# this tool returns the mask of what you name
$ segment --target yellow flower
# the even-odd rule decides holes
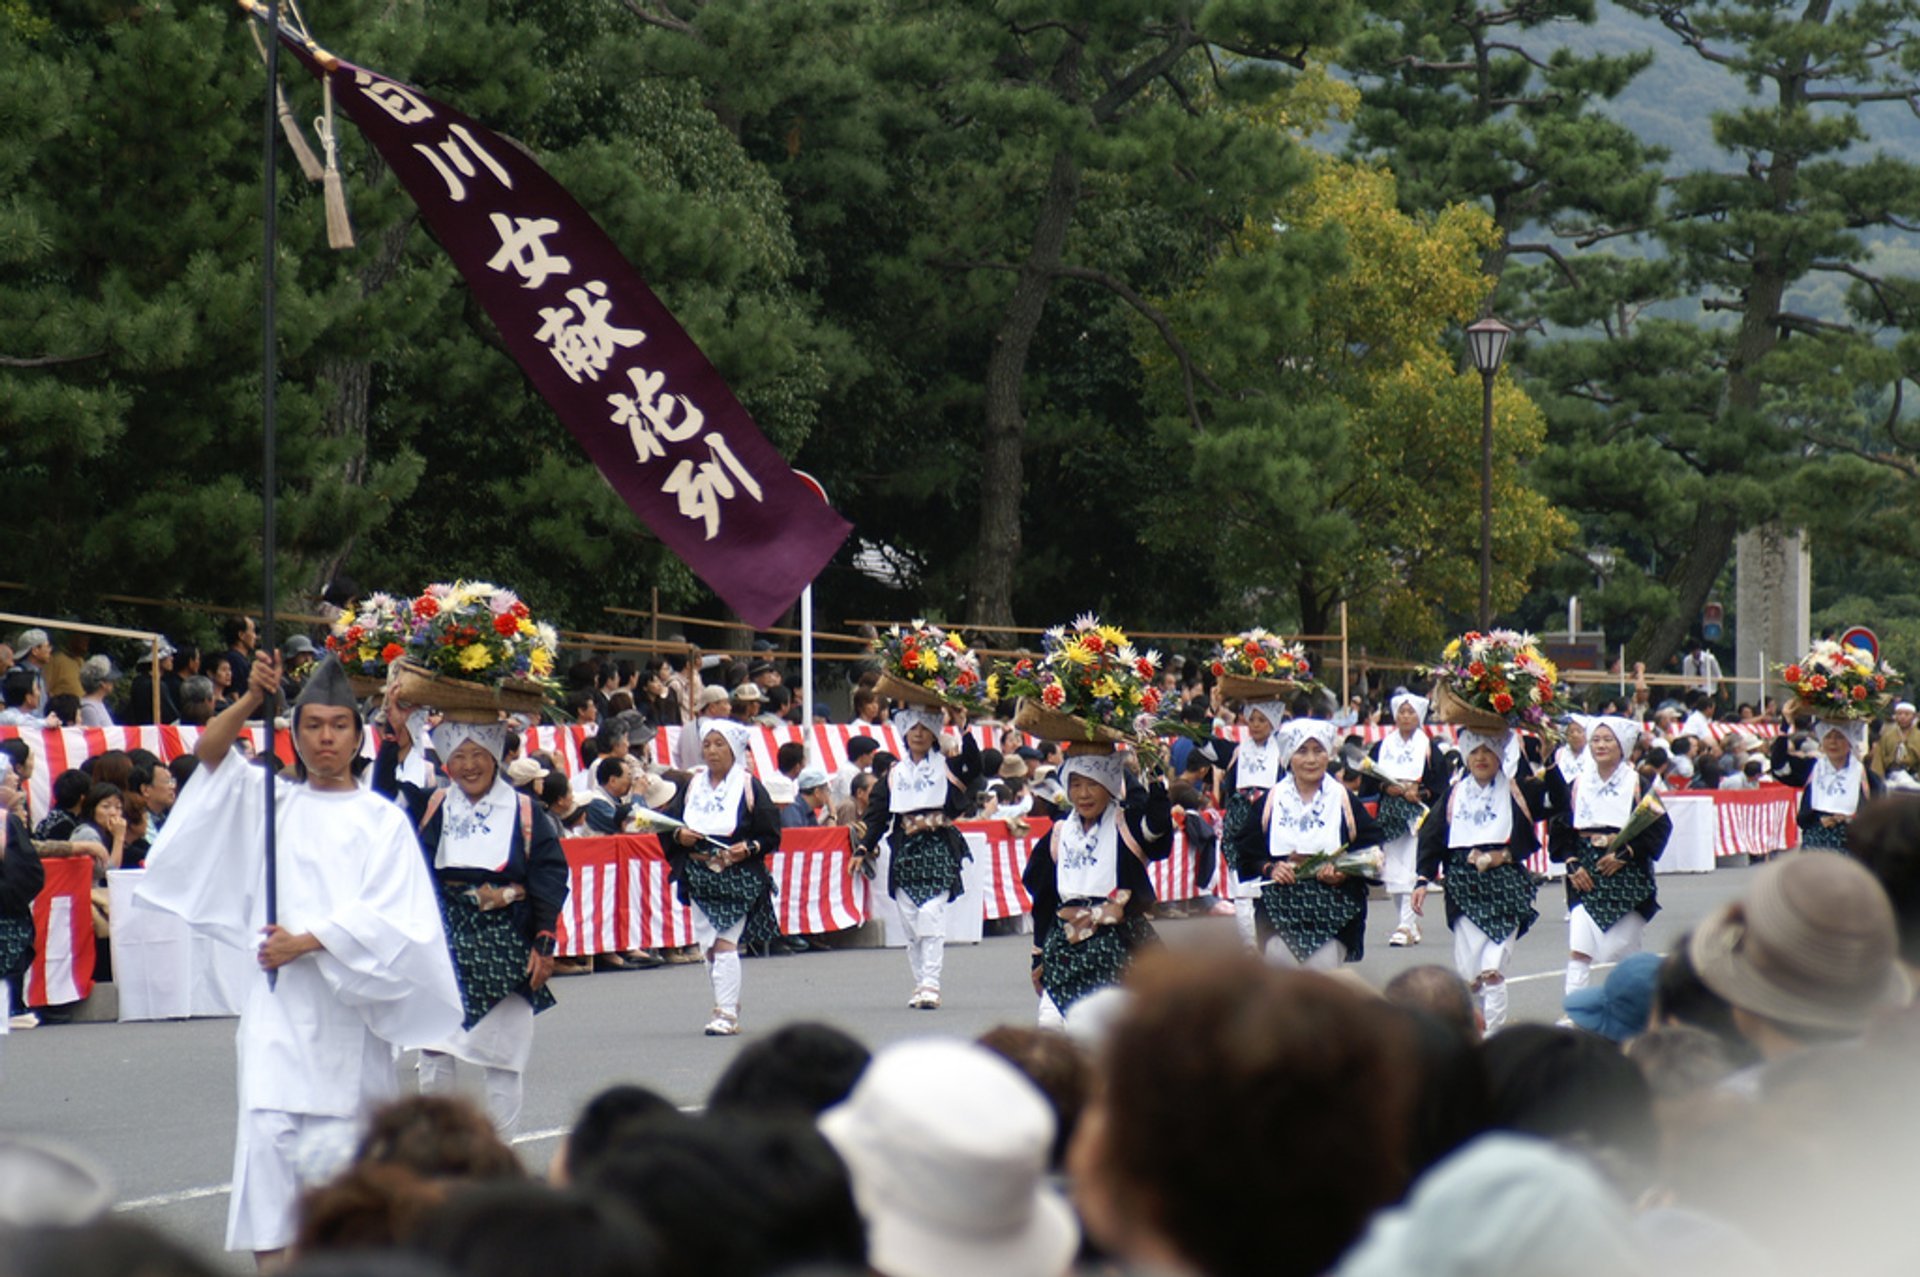
[[[999,677],[998,673],[990,673],[986,680],[986,692],[989,699],[997,702],[1001,697]]]
[[[355,623],[356,614],[354,610],[350,608],[342,612],[335,623],[335,628],[341,631],[351,627]]]
[[[1082,644],[1076,641],[1067,645],[1064,650],[1065,654],[1070,661],[1079,665],[1089,665],[1095,662],[1095,654],[1090,651]]]
[[[376,653],[373,648],[369,646],[363,646],[358,649],[357,655],[362,662],[375,660]]]
[[[532,637],[535,633],[535,624],[528,618],[523,617],[519,619],[518,626],[518,635],[525,637]]]
[[[1124,632],[1116,627],[1104,624],[1096,627],[1096,631],[1109,646],[1115,648],[1125,645],[1129,642]]]
[[[554,661],[553,653],[545,648],[535,648],[530,657],[530,667],[533,674],[539,677],[545,677],[552,672]]]
[[[492,663],[492,657],[483,645],[476,643],[464,649],[460,655],[459,664],[464,671],[480,671]]]
[[[1095,682],[1091,690],[1096,698],[1108,698],[1117,700],[1121,698],[1123,690],[1118,682],[1110,676],[1106,676]]]
[[[933,651],[922,651],[915,657],[915,664],[925,672],[936,672],[939,666],[938,658]]]
[[[1443,650],[1443,659],[1450,661],[1457,660],[1461,647],[1459,639],[1455,639],[1449,642]]]

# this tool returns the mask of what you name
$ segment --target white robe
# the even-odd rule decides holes
[[[282,779],[276,795],[279,924],[290,932],[314,934],[324,948],[280,967],[276,991],[262,978],[252,985],[237,1028],[240,1125],[236,1167],[247,1163],[250,1115],[267,1112],[318,1118],[353,1118],[397,1092],[394,1065],[399,1043],[444,1039],[459,1028],[463,1011],[431,875],[403,811],[367,791],[322,792]],[[211,771],[202,768],[185,787],[148,859],[145,879],[135,892],[136,905],[176,914],[203,935],[246,951],[257,950],[265,924],[264,771],[235,756]],[[279,1204],[246,1200],[248,1184],[235,1182],[227,1242],[231,1249],[273,1249],[285,1238],[261,1233],[257,1222]],[[294,1200],[282,1204],[290,1236]]]

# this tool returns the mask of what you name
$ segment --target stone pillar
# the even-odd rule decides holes
[[[1774,523],[1739,535],[1736,544],[1736,603],[1735,607],[1736,675],[1743,679],[1768,678],[1768,699],[1776,704],[1787,696],[1787,690],[1772,670],[1761,670],[1762,655],[1768,666],[1786,665],[1803,654],[1810,645],[1810,552],[1804,531],[1789,532]],[[1738,700],[1754,700],[1757,689],[1755,683],[1739,683]]]

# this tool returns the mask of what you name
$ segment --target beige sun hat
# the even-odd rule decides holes
[[[1806,853],[1763,868],[1743,898],[1726,904],[1694,931],[1689,952],[1702,982],[1734,1006],[1789,1026],[1841,1033],[1862,1032],[1879,1011],[1911,1000],[1912,986],[1898,964],[1898,931],[1893,909],[1882,887],[1864,867],[1840,854]]]
[[[1055,1124],[1051,1109],[1031,1082],[1000,1057],[976,1045],[948,1039],[920,1039],[882,1048],[845,1101],[822,1114],[817,1124],[849,1168],[858,1206],[868,1225],[870,1265],[891,1277],[949,1277],[963,1272],[997,1277],[1055,1277],[1068,1271],[1078,1247],[1079,1230],[1070,1207],[1046,1177]]]

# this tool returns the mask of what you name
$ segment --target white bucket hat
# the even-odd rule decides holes
[[[821,1114],[818,1125],[849,1168],[857,1203],[869,1229],[869,1264],[889,1277],[948,1277],[960,1273],[990,1273],[997,1277],[1056,1277],[1067,1272],[1077,1251],[1080,1232],[1070,1207],[1046,1179],[1055,1123],[1051,1110],[1031,1082],[1000,1057],[978,1046],[954,1040],[926,1039],[892,1045],[877,1053],[847,1100]]]

